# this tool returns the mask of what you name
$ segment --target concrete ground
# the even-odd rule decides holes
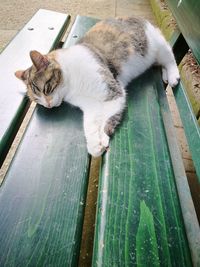
[[[136,14],[142,16],[143,16],[152,21],[154,20],[150,5],[148,0],[81,0],[38,0],[32,0],[28,1],[22,0],[4,0],[6,1],[0,0],[0,42],[0,50],[5,46],[22,27],[38,9],[42,8],[56,11],[70,14],[73,19],[77,14],[82,15],[91,16],[101,18],[106,18],[112,16],[124,16]]]

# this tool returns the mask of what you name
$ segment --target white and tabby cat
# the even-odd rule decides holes
[[[84,112],[84,128],[88,151],[92,156],[100,156],[106,149],[109,145],[109,139],[115,128],[119,124],[126,100],[126,93],[125,88],[130,81],[142,73],[155,63],[161,65],[163,81],[174,87],[179,82],[179,72],[171,48],[158,29],[145,20],[137,18],[120,18],[116,19],[108,19],[98,23],[75,45],[67,49],[62,49],[56,50],[46,55],[43,55],[36,51],[31,51],[30,56],[34,66],[24,71],[18,71],[14,74],[25,82],[30,99],[48,108],[58,106],[64,101],[79,107]]]

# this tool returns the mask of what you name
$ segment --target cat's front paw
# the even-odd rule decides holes
[[[88,149],[88,153],[94,157],[98,157],[102,155],[107,149],[107,147],[105,147],[100,144],[93,146],[88,145],[87,148]]]
[[[179,71],[176,65],[171,67],[167,70],[166,71],[163,67],[162,73],[162,77],[164,82],[169,84],[172,88],[176,86],[179,82],[180,80],[180,76]]]
[[[101,156],[104,152],[108,150],[109,146],[109,137],[105,134],[104,134],[100,141],[95,143],[91,142],[93,143],[88,143],[87,145],[88,153],[92,155],[93,157],[97,157]]]
[[[180,80],[180,76],[179,73],[178,73],[174,72],[176,73],[171,74],[168,79],[168,84],[173,88],[178,84]]]

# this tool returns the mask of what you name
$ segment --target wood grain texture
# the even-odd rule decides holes
[[[197,60],[200,65],[200,30],[199,32],[200,25],[200,1],[192,0],[166,0],[167,3],[172,13],[175,18],[179,28],[188,44]]]
[[[20,125],[22,119],[25,114],[28,103],[28,99],[24,97],[26,90],[21,81],[16,78],[14,72],[20,69],[26,69],[32,64],[29,55],[30,50],[38,50],[43,53],[47,53],[50,50],[56,47],[63,33],[66,29],[69,22],[70,17],[64,14],[41,9],[33,17],[16,36],[8,45],[0,55],[0,82],[1,86],[0,95],[0,165],[1,165],[12,141]]]
[[[177,192],[172,164],[165,134],[158,97],[155,70],[149,70],[146,74],[136,80],[129,86],[128,103],[128,107],[122,123],[112,139],[109,152],[104,156],[100,178],[99,192],[94,251],[93,266],[101,266],[105,267],[118,266],[167,266],[192,266],[190,252],[187,239]]]
[[[33,114],[30,122],[0,190],[0,222],[1,226],[0,243],[0,266],[32,266],[36,267],[45,266],[77,266],[78,261],[85,203],[88,179],[88,175],[90,160],[88,156],[85,141],[82,125],[82,115],[81,111],[66,104],[64,104],[58,108],[48,109],[38,106]],[[78,25],[72,29],[71,37],[80,25]]]
[[[24,137],[12,163],[4,182],[0,190],[0,220],[1,224],[0,247],[0,266],[74,266],[77,261],[81,235],[81,231],[86,192],[89,160],[87,154],[82,126],[82,114],[77,110],[65,105],[61,107],[56,109],[47,110],[39,106],[33,116]]]

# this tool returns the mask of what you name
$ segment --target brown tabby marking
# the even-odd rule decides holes
[[[97,54],[98,58],[104,59],[105,64],[105,58],[107,64],[109,68],[113,73],[115,77],[120,73],[121,68],[121,64],[129,58],[133,53],[137,53],[143,56],[147,53],[147,41],[144,28],[144,22],[142,19],[134,18],[120,18],[116,19],[109,19],[102,21],[98,23],[87,32],[85,36],[81,39],[79,43],[86,46]]]
[[[104,130],[107,135],[110,136],[113,134],[115,129],[120,122],[122,117],[122,113],[118,113],[114,115],[115,116],[110,117],[106,123]]]
[[[31,51],[30,54],[33,63],[32,67],[31,67],[25,71],[20,71],[16,72],[16,76],[21,79],[26,83],[27,87],[27,94],[32,101],[36,101],[38,95],[38,97],[40,97],[42,93],[43,95],[46,100],[48,104],[52,98],[50,95],[62,80],[62,76],[60,67],[56,60],[55,59],[55,52],[52,52],[47,55],[43,56],[37,52],[35,51]]]
[[[147,52],[147,41],[145,32],[144,27],[144,22],[142,19],[134,18],[119,18],[117,19],[109,19],[102,21],[98,23],[88,31],[84,37],[79,41],[79,44],[83,45],[89,49],[98,60],[102,67],[100,72],[107,84],[109,88],[109,94],[105,101],[107,101],[121,97],[123,93],[121,88],[117,80],[117,76],[120,74],[122,65],[132,54],[137,53],[144,57]]]

